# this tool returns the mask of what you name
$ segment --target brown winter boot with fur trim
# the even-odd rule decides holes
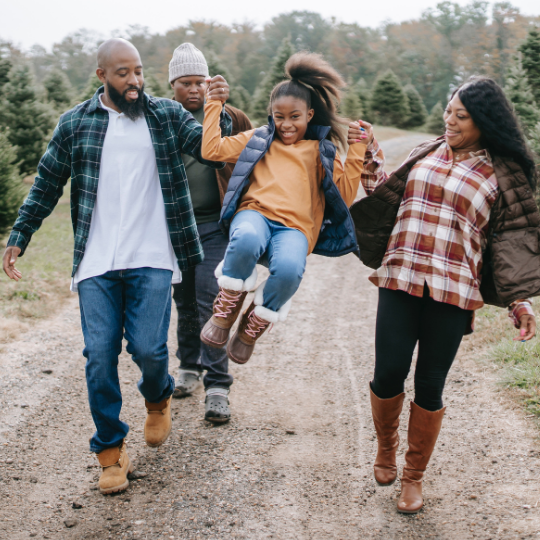
[[[102,472],[98,483],[101,494],[109,494],[125,490],[129,484],[127,474],[135,470],[127,454],[125,439],[120,446],[107,449],[96,455],[102,468]]]
[[[230,334],[230,330],[236,321],[243,305],[247,292],[230,290],[225,289],[220,287],[219,293],[214,302],[213,307],[213,314],[201,331],[200,338],[202,342],[209,346],[216,348],[221,348],[226,344]]]

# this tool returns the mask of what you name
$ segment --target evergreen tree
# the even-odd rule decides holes
[[[445,131],[445,124],[443,116],[444,112],[441,102],[437,102],[433,107],[427,119],[426,123],[425,128],[427,132],[438,136],[442,135]]]
[[[538,28],[534,28],[529,31],[528,36],[519,49],[522,54],[522,63],[532,90],[534,98],[537,104],[540,104],[540,31]]]
[[[370,107],[374,122],[388,126],[405,126],[410,115],[407,97],[396,75],[390,69],[377,78],[373,87]]]
[[[407,97],[410,111],[410,115],[407,121],[407,126],[411,128],[422,126],[426,123],[428,113],[420,95],[413,85],[410,84],[404,87],[404,91]]]
[[[68,109],[72,101],[72,90],[70,82],[65,73],[58,69],[52,69],[45,78],[43,82],[46,91],[47,99],[50,103],[52,103],[59,112],[63,112]]]
[[[34,172],[43,153],[46,141],[54,124],[53,115],[49,107],[36,99],[36,92],[29,68],[26,64],[12,69],[8,83],[3,88],[4,100],[0,109],[0,123],[9,128],[8,137],[11,144],[17,147],[17,159],[20,163],[21,174],[30,174]]]
[[[10,59],[8,58],[0,58],[0,88],[9,81],[9,73],[12,67],[12,63]]]
[[[172,90],[165,85],[166,84],[161,84],[157,76],[151,71],[150,72],[146,72],[144,77],[145,91],[146,93],[155,97],[168,98],[172,95]]]
[[[284,69],[287,60],[294,54],[295,50],[289,38],[285,38],[282,42],[277,52],[269,71],[265,76],[255,93],[253,100],[252,115],[254,120],[260,125],[265,124],[268,116],[268,110],[270,95],[274,87],[280,82],[286,79]]]
[[[354,121],[358,120],[362,118],[362,106],[357,90],[353,85],[349,85],[342,100],[340,104],[340,111],[342,115],[351,120]]]
[[[230,94],[227,103],[241,110],[247,114],[249,113],[251,102],[251,97],[248,91],[242,86],[237,83],[229,70],[213,50],[209,50],[205,55],[209,70],[210,78],[219,75],[223,76],[229,85],[230,89]]]
[[[370,109],[371,97],[371,92],[364,78],[360,78],[355,85],[356,92],[359,98],[362,110],[362,120],[369,122],[373,122],[373,120]]]
[[[533,94],[525,71],[522,65],[521,57],[518,56],[509,71],[505,88],[505,92],[508,98],[512,102],[515,111],[521,123],[527,137],[540,121],[540,111],[535,102]]]
[[[95,71],[89,78],[86,86],[80,98],[81,101],[85,101],[91,99],[94,95],[97,89],[104,85],[99,79]]]
[[[21,177],[16,163],[17,157],[16,149],[10,144],[6,130],[0,130],[0,238],[2,238],[11,228],[17,216],[18,209],[21,205],[24,198],[24,190]]]

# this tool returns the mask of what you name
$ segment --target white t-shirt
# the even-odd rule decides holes
[[[144,116],[133,121],[125,115],[107,107],[100,102],[109,115],[109,123],[103,146],[96,202],[93,211],[90,229],[83,258],[72,281],[71,290],[75,292],[80,281],[112,271],[148,267],[173,271],[172,283],[180,283],[181,275],[171,242],[166,220],[165,209],[151,136]]]

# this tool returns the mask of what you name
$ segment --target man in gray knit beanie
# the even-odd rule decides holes
[[[204,385],[206,391],[205,410],[205,419],[218,424],[230,420],[229,390],[234,378],[228,373],[228,359],[224,348],[216,349],[202,343],[199,336],[203,326],[212,315],[212,303],[219,291],[214,270],[223,259],[229,238],[220,230],[219,221],[222,201],[234,166],[229,164],[219,172],[201,164],[189,156],[182,156],[187,176],[195,217],[205,256],[202,263],[182,273],[182,283],[174,285],[173,297],[178,310],[178,349],[176,354],[180,361],[180,366],[173,396],[178,398],[191,395]],[[184,43],[175,49],[169,65],[169,81],[174,92],[174,98],[202,124],[204,119],[205,94],[209,69],[203,53],[190,43]],[[232,136],[252,128],[250,121],[243,112],[226,104],[225,108],[232,120]],[[207,370],[203,382],[203,370]]]

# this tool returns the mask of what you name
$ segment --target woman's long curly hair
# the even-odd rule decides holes
[[[310,123],[316,125],[329,126],[331,129],[329,135],[330,139],[336,144],[344,146],[346,142],[343,127],[349,123],[337,115],[337,107],[341,99],[341,88],[345,87],[345,83],[341,76],[326,62],[320,54],[303,52],[297,52],[290,57],[285,66],[285,75],[290,79],[282,82],[275,86],[271,93],[269,109],[270,115],[273,101],[285,96],[292,96],[305,102],[309,109],[314,109],[314,115]]]
[[[453,92],[452,98],[456,93],[482,134],[482,141],[488,151],[494,156],[509,158],[521,166],[531,187],[535,190],[537,177],[534,158],[526,142],[525,138],[511,104],[498,84],[490,78],[481,76],[473,76]]]

